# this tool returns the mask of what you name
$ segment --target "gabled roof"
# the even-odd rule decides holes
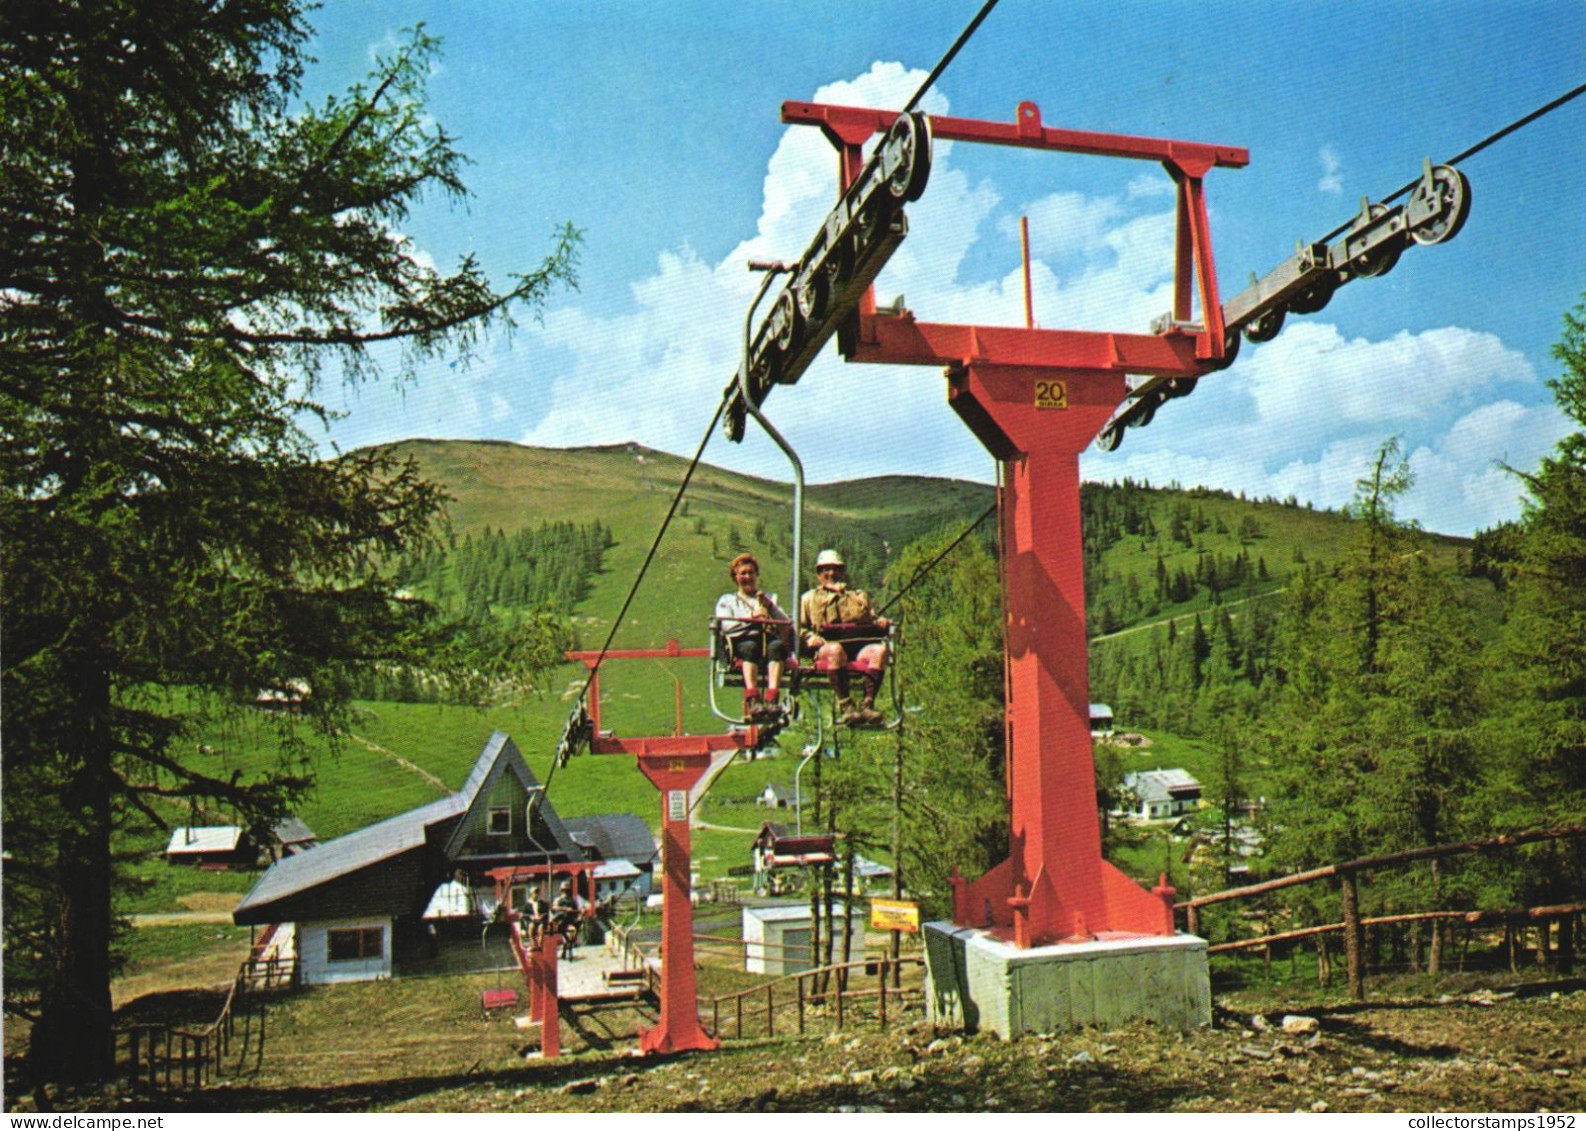
[[[633,814],[604,814],[592,816],[564,818],[563,823],[576,843],[593,849],[598,858],[604,860],[627,859],[641,866],[650,862],[658,852],[650,827],[643,819]]]
[[[1198,797],[1201,791],[1201,784],[1184,769],[1157,769],[1126,774],[1123,780],[1126,787],[1132,790],[1142,802],[1161,802],[1179,798]]]
[[[544,851],[568,859],[578,859],[574,839],[543,792],[543,788],[506,732],[497,731],[492,734],[463,787],[454,797],[463,800],[463,819],[457,822],[445,846],[447,859],[455,859],[463,848],[473,810],[488,805],[494,785],[504,774],[515,774],[534,800],[534,828],[530,831]]]
[[[264,873],[232,913],[237,924],[295,921],[309,907],[322,919],[361,913],[418,913],[433,893],[435,867],[451,860],[464,823],[460,819],[489,798],[488,786],[503,773],[515,773],[532,792],[542,788],[508,735],[498,730],[488,740],[461,791],[279,860]],[[575,844],[546,799],[535,807],[558,851],[575,854]]]
[[[388,862],[424,847],[429,827],[458,816],[467,809],[460,796],[455,794],[366,827],[274,862],[233,911],[234,921],[240,924],[276,921],[263,909],[374,865]]]

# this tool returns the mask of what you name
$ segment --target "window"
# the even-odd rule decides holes
[[[511,808],[508,804],[501,806],[492,806],[489,811],[487,828],[490,835],[511,835]]]
[[[383,958],[384,927],[375,927],[334,930],[327,931],[328,960],[332,962],[355,961],[373,958],[378,959]]]

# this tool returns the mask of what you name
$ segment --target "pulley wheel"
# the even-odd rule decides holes
[[[1101,432],[1093,443],[1096,449],[1102,452],[1114,452],[1122,445],[1124,428],[1115,423]]]
[[[903,202],[914,202],[922,195],[930,174],[931,164],[931,140],[928,122],[923,114],[916,112],[897,116],[883,145],[896,147],[899,154],[898,163],[886,183],[887,190],[893,198]]]
[[[806,323],[818,323],[826,317],[829,310],[832,290],[832,271],[828,268],[814,270],[795,287],[799,312]]]
[[[778,296],[774,304],[769,318],[772,343],[777,350],[784,354],[792,352],[801,335],[801,318],[792,287],[785,287]]]
[[[1194,391],[1198,378],[1181,378],[1175,377],[1167,380],[1159,389],[1165,399],[1174,399],[1189,395]]]
[[[1415,229],[1411,234],[1416,243],[1428,246],[1443,242],[1457,235],[1467,218],[1471,201],[1471,191],[1468,179],[1459,169],[1446,165],[1432,167],[1430,187],[1424,178],[1415,191],[1416,199],[1427,200],[1429,196],[1440,200],[1442,207],[1441,215],[1436,219]]]
[[[1245,326],[1243,333],[1244,337],[1251,342],[1260,343],[1271,341],[1278,335],[1284,325],[1285,311],[1282,307],[1273,307]]]
[[[1395,266],[1405,246],[1401,237],[1379,243],[1375,248],[1349,261],[1349,269],[1356,277],[1377,277],[1386,274]],[[1369,206],[1367,223],[1380,217],[1388,212],[1388,206],[1380,203],[1374,203]]]
[[[1126,426],[1139,428],[1149,425],[1162,401],[1159,395],[1153,393],[1141,399],[1140,405],[1136,410],[1132,411],[1126,421]]]
[[[1289,309],[1298,314],[1314,314],[1325,308],[1339,284],[1338,276],[1331,272],[1325,272],[1316,280],[1289,300]]]

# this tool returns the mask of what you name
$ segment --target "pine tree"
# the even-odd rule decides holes
[[[377,377],[372,344],[400,344],[403,369],[453,346],[467,351],[486,327],[539,304],[573,273],[576,234],[564,229],[548,259],[498,291],[471,256],[445,275],[397,233],[420,195],[462,197],[461,154],[424,111],[425,81],[438,45],[418,30],[361,86],[312,108],[298,102],[310,29],[298,0],[13,1],[0,7],[0,418],[0,535],[8,551],[4,582],[5,1005],[34,1019],[30,1065],[38,1080],[100,1080],[111,1071],[112,841],[118,830],[163,822],[162,805],[206,799],[236,809],[250,825],[268,822],[309,779],[301,740],[283,723],[280,772],[216,780],[180,754],[203,714],[250,701],[261,688],[302,688],[305,720],[334,728],[360,668],[423,656],[435,627],[426,605],[397,597],[389,564],[425,546],[441,501],[413,467],[368,452],[322,462],[298,421],[327,415],[314,398],[324,382]]]

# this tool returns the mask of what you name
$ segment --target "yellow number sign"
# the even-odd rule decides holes
[[[1034,404],[1037,409],[1047,409],[1066,410],[1068,406],[1066,382],[1060,380],[1043,379],[1035,381]]]
[[[916,902],[874,898],[871,902],[871,928],[877,930],[893,930],[915,932],[919,931],[919,908]]]

